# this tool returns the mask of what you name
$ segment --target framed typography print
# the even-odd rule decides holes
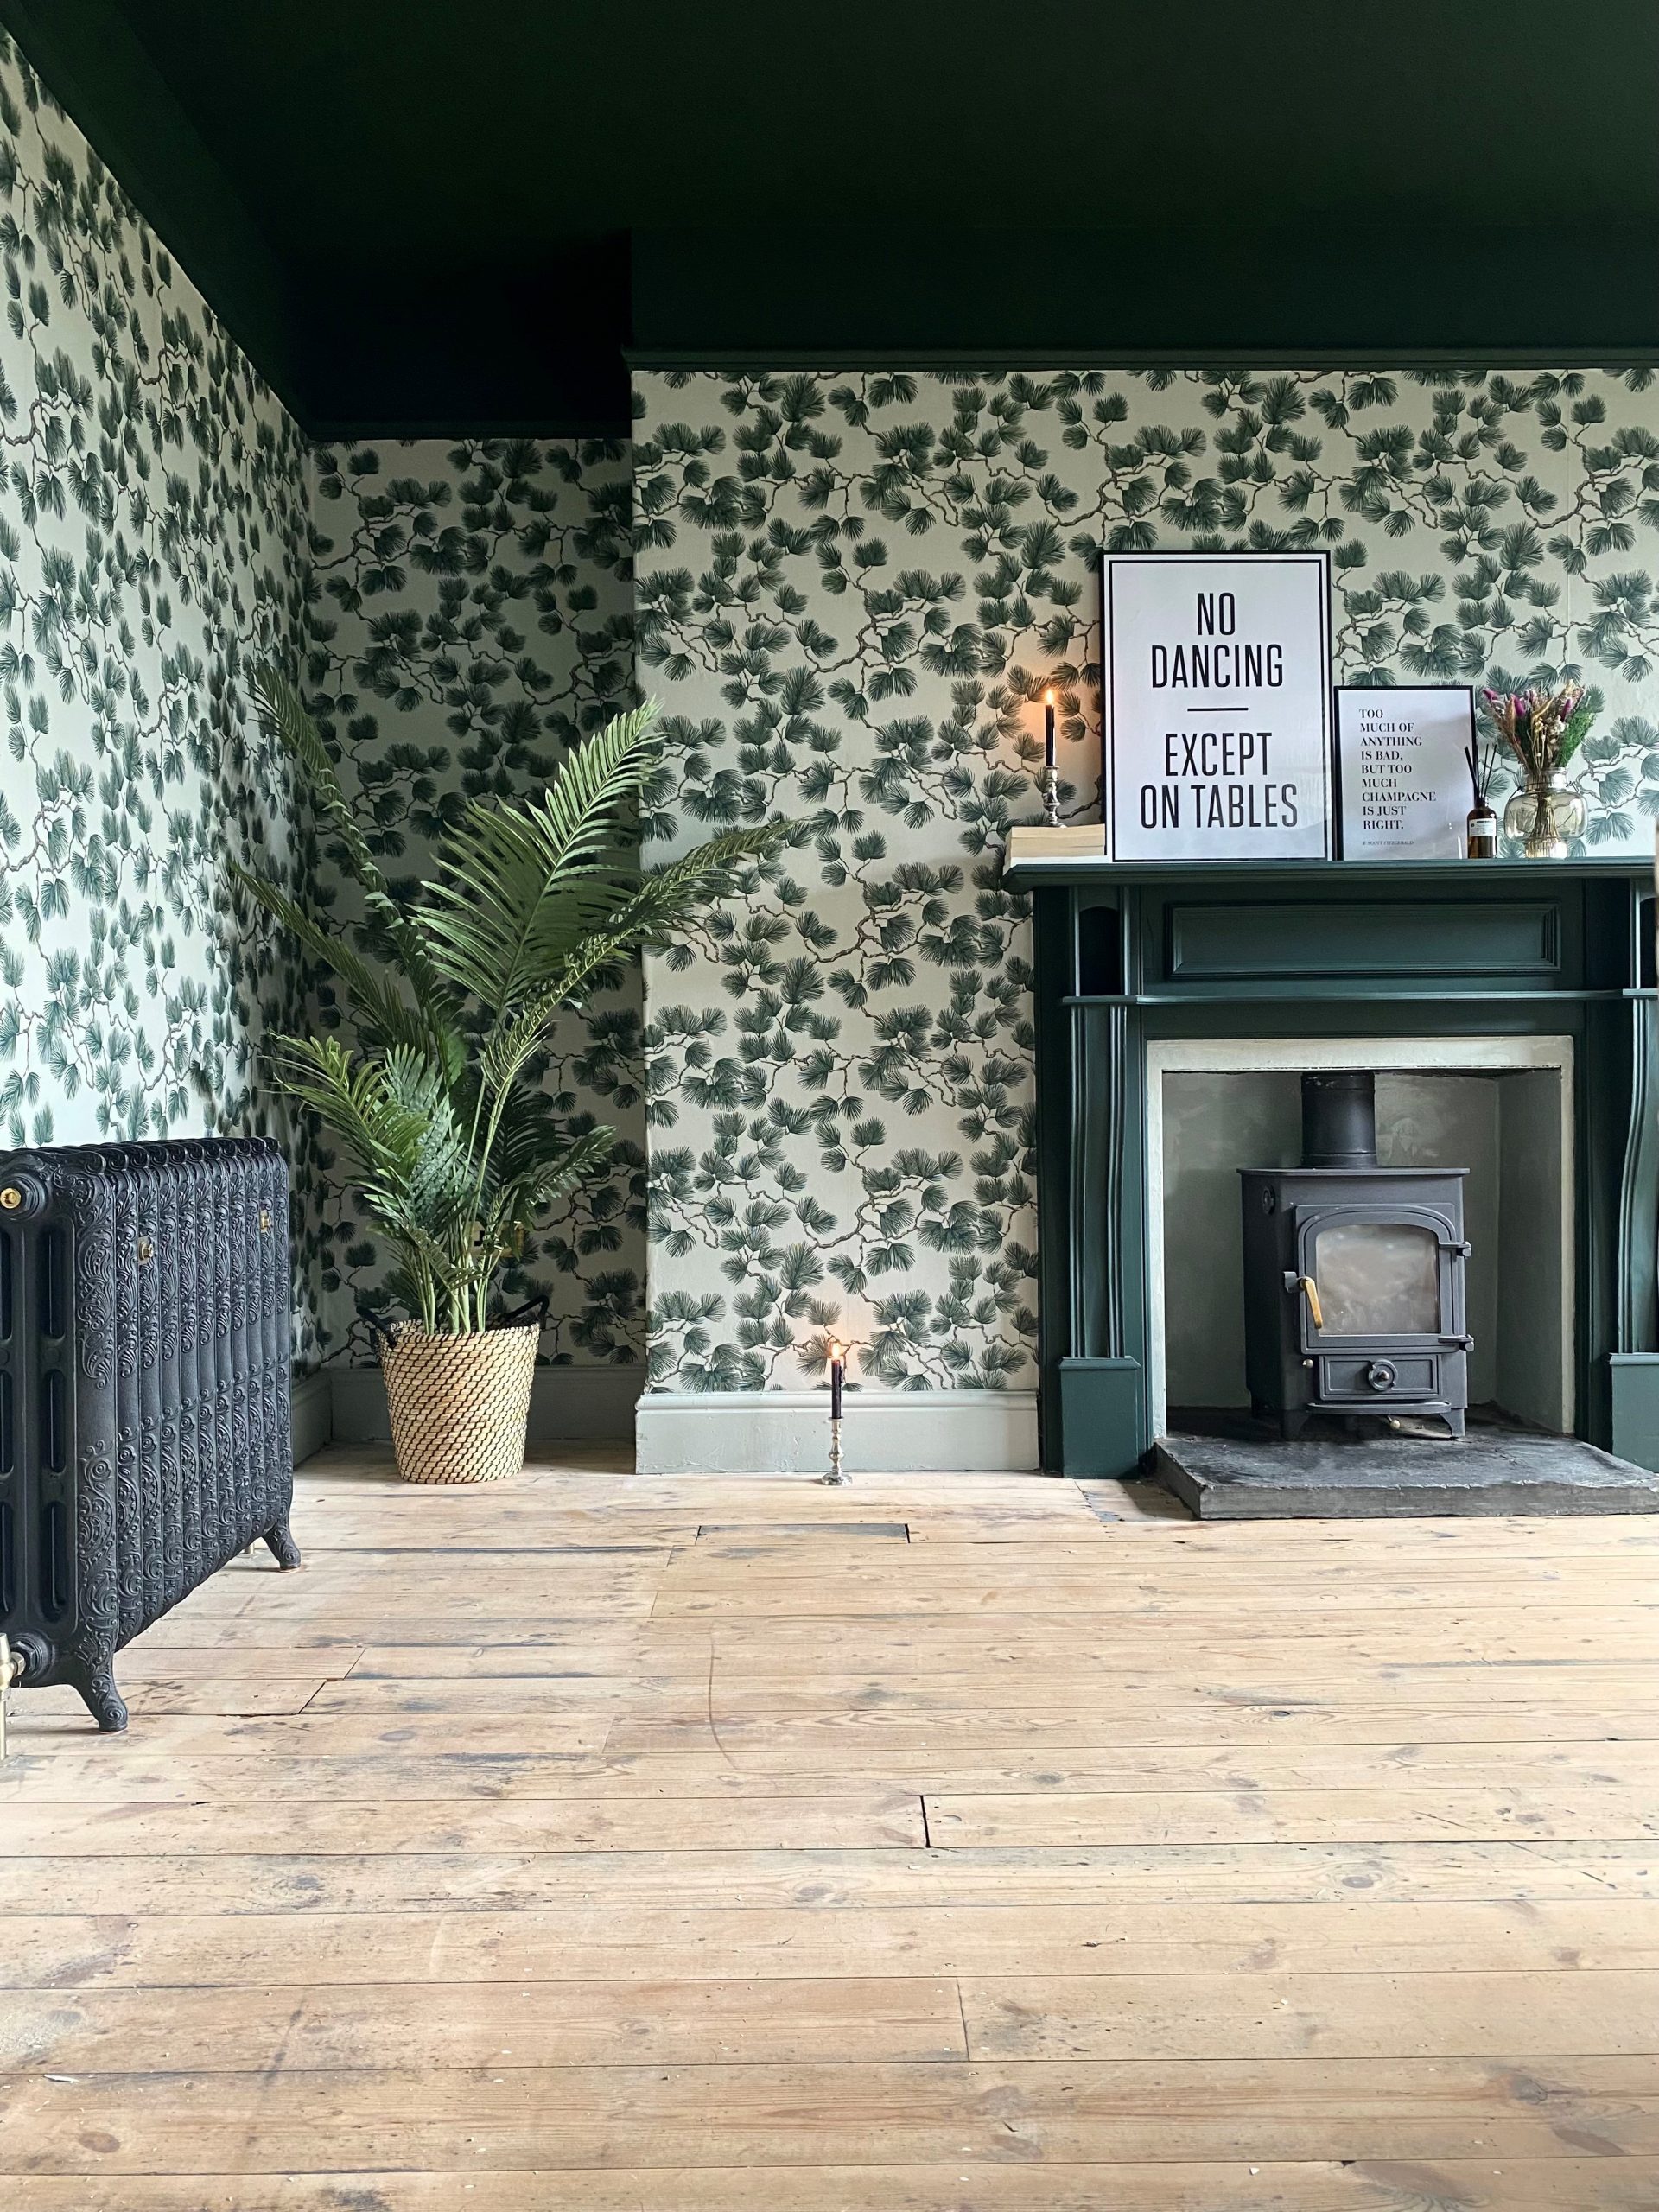
[[[1344,858],[1454,858],[1462,856],[1466,819],[1471,799],[1471,753],[1476,744],[1473,692],[1468,686],[1443,685],[1418,687],[1341,687],[1335,694],[1342,854]]]
[[[1287,860],[1330,858],[1333,848],[1329,556],[1319,552],[1167,552],[1107,553],[1103,557],[1103,712],[1108,853],[1119,861]]]

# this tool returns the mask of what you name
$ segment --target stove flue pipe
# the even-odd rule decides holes
[[[1303,1168],[1351,1170],[1376,1167],[1375,1075],[1370,1071],[1332,1071],[1305,1073],[1301,1078]]]

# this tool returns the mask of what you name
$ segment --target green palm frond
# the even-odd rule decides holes
[[[361,1022],[385,1044],[418,1046],[435,1039],[439,1033],[430,1014],[411,1009],[390,975],[378,974],[354,948],[324,925],[278,887],[256,876],[233,860],[228,865],[232,878],[346,985]],[[453,1042],[459,1053],[459,1037]]]
[[[424,886],[429,903],[418,916],[434,967],[457,988],[475,996],[494,1014],[545,982],[582,936],[616,906],[632,877],[609,854],[618,834],[623,807],[638,792],[652,765],[653,750],[648,743],[655,708],[648,706],[621,715],[572,751],[542,800],[490,807],[475,802],[444,839],[438,878]]]
[[[407,1212],[436,1240],[451,1243],[465,1235],[473,1188],[472,1160],[467,1142],[441,1069],[405,1049],[388,1055],[383,1067],[384,1094],[391,1106],[416,1134],[409,1162],[405,1186]]]
[[[517,1172],[505,1174],[492,1195],[487,1214],[491,1222],[515,1227],[537,1219],[555,1200],[599,1174],[609,1160],[614,1140],[613,1131],[601,1126],[544,1155],[526,1160]],[[517,1248],[510,1240],[504,1243],[504,1249]]]
[[[601,1172],[615,1141],[608,1127],[573,1130],[531,1078],[556,1018],[620,962],[729,888],[738,863],[766,857],[790,834],[782,822],[727,833],[649,874],[618,855],[623,815],[654,766],[650,707],[621,716],[573,751],[542,798],[507,806],[476,803],[447,838],[424,904],[400,906],[378,872],[346,804],[321,738],[291,688],[270,677],[260,700],[310,782],[319,808],[345,838],[369,911],[365,954],[279,887],[238,869],[237,880],[346,986],[360,1027],[360,1050],[331,1036],[281,1038],[273,1056],[279,1082],[340,1135],[366,1211],[393,1248],[397,1290],[429,1330],[482,1331],[493,1283],[557,1198]]]
[[[257,672],[251,685],[254,708],[300,765],[316,810],[331,822],[346,849],[353,874],[371,905],[384,911],[391,920],[402,916],[357,824],[317,726],[294,686],[276,670],[267,668]]]
[[[420,1103],[398,1095],[388,1084],[383,1062],[352,1053],[337,1039],[287,1036],[277,1039],[274,1055],[286,1088],[320,1114],[335,1128],[353,1154],[362,1177],[386,1202],[404,1206],[431,1116]]]
[[[394,899],[345,796],[320,731],[294,686],[277,670],[264,668],[256,673],[251,688],[254,707],[299,766],[316,810],[334,828],[346,852],[350,872],[360,887],[370,916],[396,945],[417,997],[424,1003],[441,994],[437,980],[428,962],[425,948],[405,909]]]
[[[741,859],[766,856],[788,836],[788,824],[778,823],[725,833],[638,881],[631,896],[603,929],[586,936],[570,948],[538,990],[495,1026],[485,1041],[481,1062],[486,1084],[500,1090],[511,1085],[543,1045],[559,1011],[576,1002],[593,977],[639,944],[660,941],[673,923],[723,889],[732,868]]]
[[[545,1091],[522,1084],[508,1091],[490,1163],[492,1177],[504,1181],[528,1173],[543,1161],[558,1156],[569,1141],[566,1123]],[[614,1141],[614,1131],[602,1127],[596,1131],[608,1147]]]
[[[775,820],[761,825],[725,832],[639,879],[631,898],[611,916],[607,926],[610,934],[636,943],[652,943],[697,906],[728,893],[733,887],[730,874],[741,861],[767,858],[788,840],[789,824]]]
[[[402,1048],[382,1058],[354,1056],[336,1039],[289,1037],[279,1039],[276,1058],[284,1086],[337,1131],[353,1156],[363,1198],[401,1252],[405,1271],[420,1291],[418,1301],[427,1326],[436,1326],[438,1290],[465,1274],[474,1238],[474,1191],[471,1151],[437,1065],[414,1049]]]

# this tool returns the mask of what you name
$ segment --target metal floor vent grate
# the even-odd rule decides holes
[[[699,1524],[696,1538],[721,1538],[758,1542],[781,1537],[811,1537],[851,1538],[909,1542],[909,1524],[902,1522],[766,1522],[753,1524]]]

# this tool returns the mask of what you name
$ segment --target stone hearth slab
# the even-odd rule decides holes
[[[1207,1520],[1597,1514],[1659,1512],[1659,1476],[1577,1440],[1474,1428],[1463,1444],[1395,1437],[1371,1440],[1287,1442],[1221,1436],[1172,1436],[1154,1445],[1154,1476],[1198,1517]]]

